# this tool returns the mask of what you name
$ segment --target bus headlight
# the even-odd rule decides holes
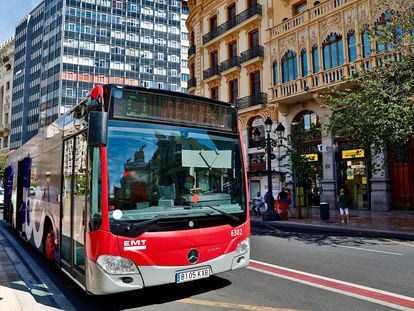
[[[250,240],[251,239],[247,238],[246,239],[240,242],[237,246],[236,250],[237,254],[242,254],[246,253],[250,251]]]
[[[102,268],[104,270],[108,273],[113,274],[125,274],[138,273],[138,270],[133,261],[130,260],[119,256],[103,255],[98,258],[97,262]]]

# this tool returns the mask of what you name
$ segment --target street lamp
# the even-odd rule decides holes
[[[271,161],[274,156],[272,153],[273,149],[277,144],[278,142],[270,137],[270,134],[272,130],[272,126],[273,122],[268,116],[265,121],[266,140],[265,141],[265,149],[267,156],[267,173],[268,181],[267,206],[267,210],[264,214],[262,219],[265,221],[269,221],[278,220],[279,218],[277,214],[274,209],[274,199],[272,191],[272,176]],[[280,122],[275,131],[277,132],[278,138],[280,142],[283,137],[285,128]],[[253,132],[254,140],[257,142],[259,142],[261,134],[260,130],[256,127]],[[262,149],[259,146],[258,149]]]

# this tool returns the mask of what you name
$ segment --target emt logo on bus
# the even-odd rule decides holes
[[[128,240],[124,241],[124,249],[125,251],[130,250],[128,251],[139,250],[145,250],[147,249],[146,240]]]

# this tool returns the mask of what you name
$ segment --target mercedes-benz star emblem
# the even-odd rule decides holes
[[[198,261],[199,257],[199,253],[196,249],[192,249],[188,252],[187,257],[188,261],[190,264],[194,264]]]

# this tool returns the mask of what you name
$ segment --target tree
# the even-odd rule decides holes
[[[6,164],[7,157],[6,156],[6,152],[0,152],[0,187],[3,187],[3,185],[1,181],[3,181],[5,168]]]
[[[315,166],[314,162],[310,161],[304,156],[309,153],[309,148],[314,146],[313,142],[315,139],[319,140],[321,135],[319,127],[313,124],[312,123],[310,129],[305,129],[302,121],[301,123],[293,127],[292,131],[287,140],[287,144],[283,145],[284,150],[283,155],[279,156],[279,161],[287,160],[286,164],[284,165],[288,170],[291,177],[295,185],[296,191],[300,188],[303,190],[303,194],[298,196],[298,190],[296,193],[297,203],[296,207],[297,213],[297,218],[302,218],[302,207],[309,207],[310,202],[308,202],[308,193],[311,189],[307,182],[310,175],[315,175],[318,170]],[[304,200],[304,205],[300,202]]]
[[[384,146],[402,146],[413,138],[414,112],[414,70],[413,35],[413,20],[412,1],[404,0],[397,3],[388,0],[378,6],[378,10],[384,12],[379,21],[372,25],[369,30],[371,39],[378,43],[376,48],[384,51],[378,57],[379,66],[369,71],[357,71],[355,75],[350,78],[346,88],[335,88],[325,97],[328,107],[333,112],[328,124],[328,129],[337,137],[342,137],[355,142],[366,149],[374,148],[375,152],[379,152]]]

